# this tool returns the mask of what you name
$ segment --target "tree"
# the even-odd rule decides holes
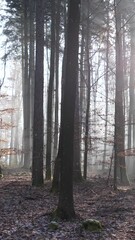
[[[73,180],[76,182],[82,181],[81,164],[80,148],[81,136],[80,122],[79,105],[79,92],[77,87],[76,100],[75,110],[74,123],[74,151],[73,168]]]
[[[24,127],[23,138],[24,156],[24,168],[29,168],[30,166],[30,81],[29,77],[28,56],[28,4],[29,4],[27,0],[24,0],[24,69],[23,88],[23,111]]]
[[[114,141],[115,151],[114,173],[114,186],[115,190],[117,187],[117,183],[118,171],[119,169],[119,174],[120,180],[122,184],[127,185],[129,184],[126,173],[125,156],[125,151],[124,153],[125,147],[125,122],[123,104],[123,85],[124,87],[123,80],[123,67],[122,48],[121,28],[121,14],[119,6],[116,0],[115,12],[116,24],[116,86],[115,105],[115,137]]]
[[[90,113],[90,90],[91,92],[90,85],[90,57],[89,50],[90,34],[90,23],[88,15],[89,16],[90,5],[88,1],[87,20],[87,26],[86,43],[86,47],[85,51],[86,57],[86,61],[87,67],[86,65],[87,71],[87,96],[86,111],[85,128],[85,139],[84,143],[85,147],[83,148],[85,148],[84,153],[84,178],[86,181],[87,175],[87,170],[88,154],[88,150],[89,134],[89,121],[90,115],[89,117]]]
[[[107,17],[106,22],[107,20],[106,26],[107,30],[106,37],[106,58],[105,75],[105,86],[106,100],[105,117],[105,128],[104,145],[104,150],[103,159],[103,163],[102,168],[104,172],[105,168],[106,158],[107,142],[108,126],[108,88],[109,72],[109,30],[110,32],[109,25],[109,1],[107,1]]]
[[[56,61],[56,69],[55,76],[56,74],[55,89],[56,89],[55,92],[55,118],[54,135],[54,159],[55,159],[57,155],[58,141],[59,125],[59,58],[60,42],[60,10],[61,0],[57,0],[56,11],[56,48],[55,52],[56,51],[55,55],[56,55],[55,57]]]
[[[52,191],[57,192],[59,191],[60,177],[60,163],[62,148],[61,150],[62,146],[62,129],[60,126],[60,133],[59,137],[58,152],[55,160],[54,169],[53,176],[52,187]],[[64,83],[65,73],[66,57],[66,47],[65,45],[63,58],[62,69],[62,90],[61,103],[63,103],[64,89]],[[61,125],[62,123],[63,104],[61,106]]]
[[[35,80],[34,101],[34,109],[33,130],[33,149],[32,170],[32,185],[37,186],[41,186],[43,183],[43,136],[44,132],[43,125],[43,88],[44,90],[43,81],[43,66],[44,60],[43,62],[44,56],[44,0],[40,0],[36,1],[36,59]]]
[[[67,44],[66,65],[65,72],[64,91],[62,111],[61,120],[61,133],[62,137],[61,146],[61,157],[60,162],[61,160],[60,183],[60,189],[58,206],[56,212],[58,216],[65,219],[69,219],[75,216],[74,206],[73,201],[73,160],[74,152],[73,148],[74,144],[73,145],[74,137],[74,122],[75,110],[76,90],[77,86],[78,68],[78,51],[79,41],[78,37],[79,33],[80,9],[80,0],[70,0],[68,8],[68,17],[67,36],[67,40],[66,38]]]
[[[34,103],[33,105],[34,97],[34,81],[35,65],[35,46],[34,48],[35,42],[35,29],[34,25],[35,21],[35,0],[30,0],[30,30],[29,28],[30,34],[30,38],[29,55],[29,73],[30,89],[30,146],[32,150],[32,146],[33,130],[33,111]],[[31,158],[31,153],[30,156]]]
[[[47,110],[47,139],[46,156],[46,179],[49,180],[51,179],[51,164],[52,146],[52,106],[53,98],[54,80],[54,63],[55,57],[54,59],[55,53],[55,6],[54,2],[51,2],[51,48],[50,65],[50,76],[48,89],[48,93]]]

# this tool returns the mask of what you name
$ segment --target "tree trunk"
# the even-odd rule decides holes
[[[24,71],[23,88],[23,108],[24,126],[24,139],[23,143],[24,147],[24,168],[29,168],[30,166],[30,83],[28,75],[28,1],[26,0],[24,2],[24,58],[25,56],[24,62],[25,60],[24,67]]]
[[[76,104],[75,109],[74,126],[74,152],[73,169],[73,180],[76,182],[82,181],[81,166],[80,148],[81,133],[80,128],[80,123],[79,106],[79,92],[77,88]]]
[[[129,111],[128,128],[128,150],[129,148],[132,155],[132,151],[135,147],[135,112],[134,105],[135,107],[135,92],[134,88],[135,74],[135,66],[134,68],[135,60],[135,34],[134,23],[135,19],[133,17],[133,21],[131,21],[130,26],[130,39],[131,37],[130,43],[131,47],[130,54],[130,72],[129,89]],[[134,158],[132,161],[132,156],[130,157],[131,163],[130,161],[131,167],[131,175],[134,175],[135,166],[134,162]]]
[[[44,133],[43,120],[43,92],[44,86],[43,81],[44,51],[44,0],[39,0],[37,1],[36,2],[36,59],[35,80],[35,87],[36,91],[34,91],[34,109],[33,130],[33,140],[32,169],[32,185],[35,186],[39,186],[43,185],[43,137]]]
[[[108,125],[108,88],[109,72],[109,31],[110,33],[109,28],[109,3],[108,1],[107,18],[107,29],[106,44],[107,44],[106,47],[106,60],[105,75],[105,85],[106,101],[105,116],[105,129],[104,144],[104,148],[103,161],[102,168],[103,172],[105,170],[106,158],[107,152],[106,154],[107,146],[107,141]]]
[[[57,156],[55,160],[54,169],[53,178],[52,185],[52,189],[50,189],[54,192],[58,192],[59,191],[60,177],[60,165],[61,153],[62,139],[61,130],[61,126],[60,128],[59,143]],[[62,120],[62,114],[63,110],[62,109],[63,105],[64,89],[64,82],[65,72],[66,56],[66,48],[65,46],[63,58],[62,69],[62,87],[61,94],[62,92],[61,101],[61,122]],[[62,125],[62,122],[61,123]]]
[[[89,22],[89,18],[88,18],[87,23],[87,27],[86,44],[86,50],[85,52],[86,56],[87,72],[87,100],[86,111],[85,128],[85,137],[84,146],[85,144],[84,151],[84,178],[86,181],[87,175],[87,165],[88,159],[89,137],[89,126],[90,104],[90,59],[89,48],[90,32],[89,30],[90,26]],[[89,1],[88,3],[88,15],[89,17]]]
[[[61,0],[57,0],[57,6],[56,23],[56,52],[55,50],[56,54],[56,84],[55,89],[56,87],[55,94],[55,118],[54,135],[54,159],[56,158],[58,145],[58,141],[59,125],[59,39],[60,35],[59,37],[60,31],[60,8]]]
[[[115,105],[115,140],[114,138],[115,144],[115,153],[114,172],[114,186],[115,190],[117,187],[117,183],[118,169],[119,171],[120,181],[122,185],[127,185],[129,184],[126,173],[125,154],[124,150],[125,148],[125,121],[123,107],[123,66],[122,51],[122,47],[121,28],[121,15],[120,11],[119,6],[116,0],[115,14],[116,20],[116,86]]]
[[[66,66],[65,73],[64,92],[62,112],[61,121],[61,133],[62,137],[61,146],[61,162],[60,185],[60,189],[58,207],[56,213],[60,218],[69,219],[75,217],[75,214],[73,200],[73,170],[74,140],[74,126],[75,106],[76,92],[77,88],[78,66],[78,56],[79,38],[78,40],[79,31],[80,9],[79,10],[80,0],[70,0],[69,3],[68,17],[67,36],[67,47]]]
[[[29,65],[29,73],[30,89],[30,159],[31,161],[32,147],[33,131],[33,119],[34,103],[34,72],[35,68],[34,63],[34,45],[35,40],[34,39],[34,23],[35,17],[34,19],[35,7],[35,0],[30,0],[30,48]]]
[[[54,69],[55,51],[55,6],[54,2],[51,1],[51,49],[50,66],[50,77],[48,90],[48,94],[47,111],[47,140],[46,157],[46,180],[50,180],[51,178],[51,168],[52,150],[52,105],[53,97],[54,79]]]

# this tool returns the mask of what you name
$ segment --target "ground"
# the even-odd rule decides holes
[[[11,175],[9,174],[0,179],[0,240],[45,240],[106,240],[116,239],[121,240],[135,240],[135,189],[131,188],[122,188],[115,192],[114,191],[111,183],[107,186],[105,178],[94,177],[85,182],[79,184],[75,184],[74,189],[74,196],[75,210],[77,215],[76,219],[70,222],[57,220],[58,224],[58,229],[55,230],[50,228],[52,219],[50,213],[56,209],[58,199],[57,195],[50,192],[51,182],[46,182],[43,188],[31,187],[31,176],[27,173],[19,174]],[[103,227],[103,230],[99,232],[89,232],[81,228],[83,220],[92,218],[100,221]]]

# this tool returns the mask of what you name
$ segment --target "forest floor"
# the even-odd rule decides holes
[[[111,184],[107,186],[105,178],[94,177],[87,182],[83,182],[74,186],[74,198],[75,210],[78,217],[74,220],[70,221],[64,221],[58,220],[58,229],[53,231],[50,227],[51,217],[50,212],[53,212],[56,208],[58,200],[58,196],[50,192],[51,183],[46,181],[44,187],[41,188],[31,187],[31,176],[27,173],[16,173],[15,175],[11,174],[7,175],[0,179],[0,240],[45,240],[106,240],[115,239],[124,240],[135,240],[135,190],[133,187],[125,188],[124,187],[114,192]],[[82,222],[86,219],[92,219],[99,220],[103,226],[103,230],[99,232],[92,232],[82,229]]]

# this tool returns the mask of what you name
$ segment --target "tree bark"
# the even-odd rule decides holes
[[[34,109],[33,130],[33,140],[32,169],[32,185],[35,186],[42,186],[43,184],[43,137],[44,133],[43,120],[43,92],[44,86],[43,82],[44,56],[44,0],[40,0],[36,1],[36,62],[35,77],[35,81],[34,102]]]
[[[47,110],[47,140],[46,157],[46,180],[50,180],[51,178],[51,168],[52,150],[52,114],[52,105],[53,97],[54,79],[54,69],[55,51],[55,3],[51,1],[51,49],[50,66],[50,77],[48,89],[48,93]]]
[[[23,88],[23,109],[24,127],[24,136],[23,134],[24,139],[23,143],[24,147],[24,168],[29,168],[30,166],[30,83],[28,73],[28,1],[26,0],[24,0],[24,58],[25,56],[24,63],[24,71]]]
[[[118,188],[117,187],[117,183],[118,169],[119,171],[120,181],[122,185],[127,185],[129,184],[126,173],[125,154],[124,150],[125,148],[125,122],[123,106],[123,66],[122,51],[122,47],[121,28],[121,15],[119,7],[117,0],[115,1],[116,5],[115,9],[116,27],[116,81],[115,110],[115,137],[114,141],[115,149],[115,153],[114,172],[114,189]]]
[[[64,92],[62,112],[61,121],[61,133],[62,137],[61,148],[61,162],[60,185],[60,189],[58,207],[56,213],[60,218],[69,219],[75,217],[75,214],[73,200],[73,167],[74,143],[73,145],[74,139],[74,125],[75,107],[76,91],[77,87],[78,67],[78,53],[79,41],[78,37],[79,33],[80,9],[79,10],[80,4],[80,0],[69,0],[68,16],[67,37],[67,47],[66,66],[65,73]]]
[[[56,54],[56,84],[55,89],[56,87],[55,94],[55,118],[54,135],[54,159],[56,158],[58,146],[58,142],[59,126],[59,41],[60,35],[59,37],[60,31],[60,8],[61,0],[57,0],[56,17],[56,52],[55,50]]]
[[[29,72],[30,90],[30,161],[32,157],[32,151],[33,145],[32,147],[33,131],[33,120],[34,102],[34,79],[35,63],[34,59],[35,55],[34,53],[35,47],[34,49],[35,37],[35,30],[34,26],[35,14],[35,0],[30,0],[30,46],[29,63]]]
[[[86,181],[87,175],[87,171],[88,155],[88,149],[89,145],[88,147],[89,137],[89,126],[90,104],[90,59],[89,48],[90,32],[89,30],[90,26],[89,22],[89,18],[88,17],[87,23],[87,27],[86,44],[86,53],[85,51],[86,56],[87,72],[87,102],[86,111],[85,128],[85,137],[84,146],[85,144],[84,151],[84,178]],[[89,1],[88,3],[88,13],[87,13],[89,17]]]

